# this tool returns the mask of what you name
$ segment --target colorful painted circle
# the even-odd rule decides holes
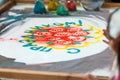
[[[102,41],[104,38],[102,30],[106,28],[106,24],[105,22],[95,18],[86,18],[82,17],[78,18],[75,17],[71,18],[32,18],[27,22],[21,26],[21,29],[5,38],[4,38],[3,42],[1,39],[0,44],[2,48],[0,48],[0,53],[4,53],[2,55],[9,57],[16,58],[16,61],[24,62],[30,64],[42,63],[55,62],[70,60],[81,58],[89,56],[100,53],[100,52],[104,51],[107,47]],[[9,48],[4,47],[9,45],[14,45],[10,47]],[[11,39],[12,37],[12,41]]]

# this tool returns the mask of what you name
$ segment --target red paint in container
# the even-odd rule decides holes
[[[68,0],[66,3],[66,5],[69,11],[76,11],[76,3],[72,0]]]

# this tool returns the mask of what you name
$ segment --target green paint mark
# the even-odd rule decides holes
[[[81,30],[84,32],[92,31],[89,29],[84,29],[86,30]]]
[[[41,32],[47,32],[47,30],[41,30]]]
[[[28,36],[22,36],[20,37],[26,38]]]
[[[34,39],[36,37],[33,35],[28,36],[32,39]]]
[[[78,41],[74,41],[75,44],[82,44]]]
[[[31,40],[32,42],[36,42],[36,40]]]
[[[92,36],[85,36],[85,38],[95,38]]]
[[[25,33],[32,33],[34,31],[30,30],[26,30]]]
[[[66,25],[65,28],[70,28],[70,25]]]
[[[26,42],[30,42],[30,40],[26,40]]]
[[[19,40],[20,43],[24,43],[23,40]]]
[[[46,43],[48,44],[53,44],[53,41],[49,41],[49,42]]]
[[[36,29],[41,29],[43,27],[39,26],[35,26]]]
[[[41,38],[45,38],[45,36],[40,36]]]
[[[29,38],[34,39],[34,35],[26,35],[21,37],[25,38]]]
[[[46,25],[42,24],[44,25],[41,26],[50,27],[50,24]]]
[[[53,25],[59,26],[63,26],[65,24],[59,23],[53,23]]]

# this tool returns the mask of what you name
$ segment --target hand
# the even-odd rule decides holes
[[[98,80],[96,77],[90,74],[87,74],[83,80]]]

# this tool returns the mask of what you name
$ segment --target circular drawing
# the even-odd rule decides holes
[[[6,37],[2,37],[0,40],[0,46],[1,44],[0,53],[3,55],[7,57],[11,57],[16,59],[16,61],[24,62],[30,64],[44,63],[55,62],[64,61],[82,58],[89,56],[91,56],[99,53],[105,50],[108,47],[102,41],[104,38],[102,30],[106,28],[106,23],[103,21],[96,18],[92,18],[78,17],[80,18],[75,17],[71,18],[68,17],[64,18],[32,18],[24,24],[20,26],[20,29],[16,31],[14,28],[14,33],[10,34]],[[11,47],[6,47],[6,46],[10,46]]]

